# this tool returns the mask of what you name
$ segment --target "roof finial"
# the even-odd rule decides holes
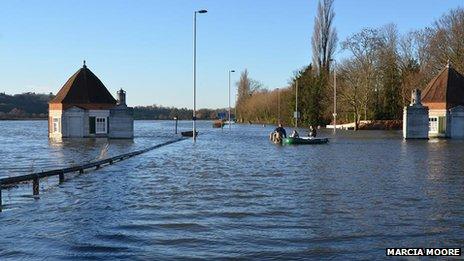
[[[84,61],[83,59],[83,68],[87,68],[86,63],[85,59]]]

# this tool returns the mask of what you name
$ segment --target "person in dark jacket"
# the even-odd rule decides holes
[[[286,131],[282,126],[282,124],[279,124],[277,128],[273,131],[278,133],[282,136],[281,137],[285,138],[287,137],[286,132]]]

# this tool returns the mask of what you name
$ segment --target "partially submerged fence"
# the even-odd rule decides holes
[[[0,179],[0,211],[2,211],[2,188],[3,188],[15,185],[19,183],[29,182],[32,181],[32,192],[34,196],[39,195],[39,185],[40,179],[55,176],[59,176],[59,183],[64,182],[65,174],[68,173],[73,173],[75,172],[84,173],[85,170],[93,168],[98,169],[105,165],[110,165],[116,162],[124,160],[132,157],[149,151],[158,148],[180,141],[186,138],[179,138],[173,140],[162,143],[154,146],[128,153],[97,161],[71,167],[52,170],[18,176],[3,178]]]

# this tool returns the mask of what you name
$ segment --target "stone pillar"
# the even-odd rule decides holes
[[[421,102],[421,91],[419,89],[415,89],[412,91],[411,104],[409,105],[422,105]]]
[[[117,93],[118,99],[117,101],[117,105],[126,105],[126,92],[122,89],[120,89]]]
[[[459,106],[452,108],[449,110],[449,114],[450,118],[449,124],[446,128],[450,130],[449,135],[450,138],[459,139],[464,139],[464,106]]]
[[[429,109],[421,104],[421,90],[415,89],[412,93],[411,105],[404,107],[403,120],[403,138],[408,139],[428,139],[429,123]]]

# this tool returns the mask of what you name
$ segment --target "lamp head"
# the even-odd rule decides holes
[[[207,13],[207,10],[206,9],[202,9],[202,10],[195,11],[198,13],[202,13],[200,14]]]

